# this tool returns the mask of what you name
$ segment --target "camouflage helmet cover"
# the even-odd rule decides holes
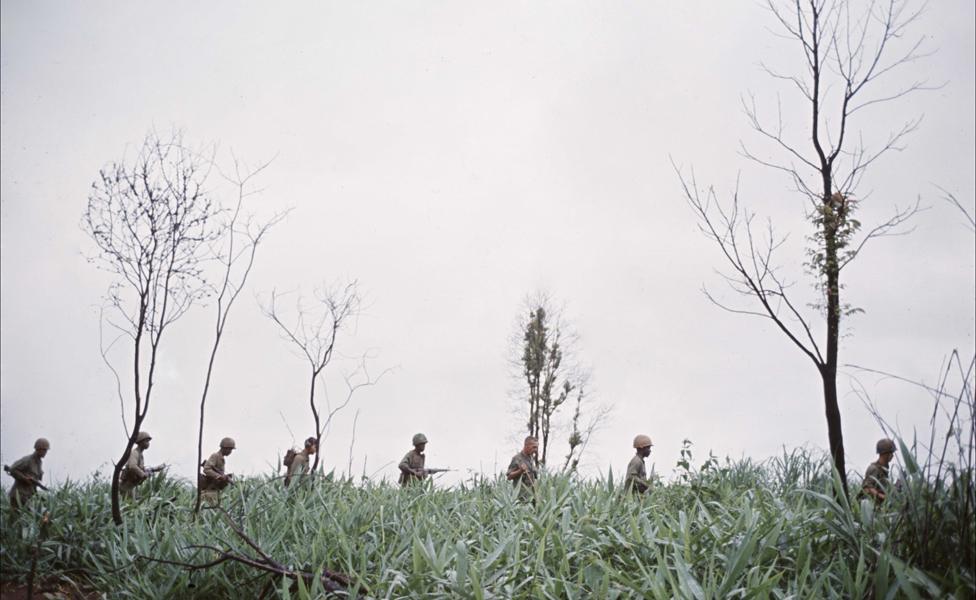
[[[423,444],[427,443],[428,441],[426,437],[423,433],[418,433],[413,436],[412,440],[412,444],[416,446],[416,445]]]
[[[650,437],[644,434],[640,434],[635,437],[633,443],[633,448],[642,448],[652,446],[652,441]]]
[[[878,454],[890,453],[894,453],[896,449],[895,443],[891,439],[885,438],[878,441],[876,445],[876,450]]]
[[[46,449],[50,449],[50,444],[47,439],[42,437],[37,439],[34,444],[34,450]]]
[[[144,441],[151,440],[152,438],[151,434],[146,431],[140,431],[135,438],[137,443]]]
[[[220,447],[223,448],[236,449],[236,445],[234,439],[229,437],[224,437],[220,443]]]

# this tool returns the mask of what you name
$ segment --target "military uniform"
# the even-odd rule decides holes
[[[399,484],[403,487],[413,481],[420,481],[426,476],[425,467],[425,455],[414,448],[405,455],[399,464],[400,473]],[[418,476],[415,471],[423,473]],[[409,471],[404,471],[404,468],[409,469]]]
[[[307,448],[294,455],[292,463],[289,466],[285,478],[285,486],[289,485],[294,477],[298,476],[300,481],[303,480],[310,467],[309,458],[310,455]]]
[[[531,500],[535,486],[538,473],[532,457],[528,456],[523,452],[518,452],[512,459],[508,468],[508,472],[525,466],[525,472],[520,474],[512,480],[513,484],[518,488],[520,500]]]
[[[31,478],[38,483],[43,479],[42,460],[35,452],[16,461],[10,468],[10,474],[14,477],[15,481],[9,492],[9,499],[13,508],[18,508],[27,502],[36,492],[36,485],[24,479]]]
[[[228,485],[228,482],[220,479],[224,474],[225,464],[225,458],[220,450],[210,455],[203,465],[203,470],[200,480],[201,497],[208,502],[215,504],[219,501],[219,492]]]
[[[625,490],[638,494],[644,494],[649,488],[649,482],[646,475],[646,469],[644,461],[642,457],[635,455],[628,464],[624,486]]]
[[[131,449],[129,458],[121,474],[120,483],[120,489],[122,494],[126,496],[131,496],[134,489],[148,478],[148,473],[145,467],[144,462],[143,452],[137,445]]]
[[[888,481],[888,467],[877,462],[872,462],[867,469],[862,486],[862,492],[865,493],[870,489],[883,494],[887,493]]]

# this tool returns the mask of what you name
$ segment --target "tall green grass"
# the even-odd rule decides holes
[[[972,597],[976,592],[972,566],[964,553],[975,545],[972,527],[960,526],[961,506],[974,498],[972,471],[956,473],[952,481],[935,488],[919,469],[912,473],[910,453],[903,449],[906,479],[885,506],[843,497],[823,457],[799,449],[767,462],[709,460],[704,468],[695,469],[689,456],[674,482],[657,484],[643,500],[622,493],[612,474],[596,481],[553,477],[541,479],[536,505],[520,504],[507,481],[481,479],[448,490],[419,486],[403,490],[384,483],[327,481],[285,492],[278,481],[261,478],[246,480],[226,491],[221,502],[228,515],[210,509],[192,519],[192,490],[186,483],[162,478],[143,491],[143,500],[127,504],[123,528],[111,525],[107,483],[99,480],[65,484],[15,518],[4,502],[1,562],[4,579],[26,581],[33,549],[40,538],[37,565],[38,578],[65,581],[118,598],[251,598],[270,585],[269,598],[316,598],[325,593],[318,581],[282,579],[232,561],[197,573],[159,560],[198,564],[215,559],[214,551],[191,548],[202,544],[257,557],[226,521],[230,517],[268,555],[289,568],[314,573],[326,569],[348,574],[361,596],[379,598],[801,598]],[[937,517],[938,555],[916,538],[922,497],[934,498]],[[42,535],[39,516],[49,512],[49,523]]]

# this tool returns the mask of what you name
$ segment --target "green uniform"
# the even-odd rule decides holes
[[[869,488],[882,493],[886,493],[888,485],[888,467],[877,462],[870,464],[866,471],[862,487],[862,489],[865,493]]]
[[[216,503],[219,499],[219,492],[227,486],[229,482],[219,479],[224,475],[225,463],[225,458],[221,451],[217,451],[211,455],[203,464],[203,471],[199,481],[201,492],[201,497],[211,503]]]
[[[508,468],[508,472],[524,466],[527,471],[520,474],[512,480],[513,484],[519,489],[519,498],[522,500],[531,500],[538,474],[533,458],[527,455],[523,452],[518,452],[512,459]]]
[[[16,508],[24,504],[35,494],[37,487],[35,482],[39,482],[43,479],[42,459],[34,453],[17,460],[10,468],[10,474],[14,477],[15,481],[9,492],[9,497],[11,505]],[[34,480],[34,482],[28,481],[28,477]]]
[[[309,454],[307,450],[303,450],[293,456],[293,462],[289,465],[284,482],[285,487],[289,485],[294,477],[300,477],[299,481],[303,480],[310,467]]]
[[[649,488],[650,484],[647,478],[645,464],[642,457],[635,455],[628,464],[624,486],[625,490],[638,494],[644,494]]]
[[[413,481],[419,481],[426,477],[425,466],[425,455],[415,449],[409,451],[403,458],[399,464],[400,473],[399,482],[402,487]]]
[[[131,449],[129,458],[121,474],[120,483],[120,489],[122,494],[126,496],[131,496],[134,489],[148,478],[149,474],[145,467],[144,462],[143,452],[137,445]]]

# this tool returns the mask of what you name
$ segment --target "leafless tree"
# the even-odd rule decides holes
[[[305,307],[300,296],[296,302],[296,317],[293,325],[286,324],[278,303],[280,296],[276,291],[272,291],[268,304],[262,310],[280,329],[285,339],[292,343],[309,365],[309,403],[314,422],[317,447],[321,441],[323,433],[335,414],[350,403],[355,391],[364,385],[375,383],[365,369],[365,356],[360,366],[367,382],[356,382],[352,376],[347,376],[346,381],[348,393],[344,401],[335,408],[329,408],[324,420],[316,401],[316,388],[319,377],[334,358],[338,334],[358,312],[361,300],[357,288],[358,284],[354,281],[343,286],[317,289],[314,293],[315,301],[312,307]],[[320,453],[316,452],[310,473],[315,473],[319,463]]]
[[[526,299],[524,310],[520,316],[512,342],[513,351],[510,361],[517,386],[513,393],[519,406],[527,409],[526,432],[540,441],[539,464],[546,464],[551,440],[558,427],[554,419],[565,404],[575,398],[577,414],[572,421],[573,429],[569,437],[570,453],[565,466],[570,465],[572,460],[578,461],[589,435],[604,419],[599,416],[580,429],[580,414],[586,398],[585,386],[590,376],[589,371],[577,363],[578,337],[563,317],[562,310],[556,308],[544,293]]]
[[[162,340],[167,329],[208,292],[202,264],[218,232],[214,224],[216,209],[205,187],[211,161],[185,146],[179,132],[163,140],[154,132],[147,135],[138,154],[132,159],[109,164],[101,170],[90,191],[82,226],[95,242],[98,251],[90,260],[116,276],[106,297],[107,323],[132,343],[133,395],[133,418],[124,449],[113,469],[111,495],[113,521],[122,524],[119,500],[119,476],[149,410]]]
[[[262,191],[253,187],[251,182],[269,166],[270,161],[248,171],[235,157],[233,161],[233,173],[220,173],[236,190],[236,198],[233,208],[225,213],[227,217],[220,227],[220,234],[212,250],[221,271],[220,286],[216,293],[214,334],[200,401],[197,457],[196,461],[198,472],[202,463],[205,406],[213,375],[216,358],[230,311],[251,273],[259,245],[270,229],[284,218],[287,213],[280,213],[263,222],[241,214],[245,199]],[[198,486],[193,513],[199,512],[201,501],[201,491]]]
[[[859,10],[846,0],[795,0],[786,4],[769,0],[768,7],[783,37],[793,42],[803,62],[794,73],[762,65],[772,79],[785,83],[798,94],[810,128],[792,133],[784,126],[781,106],[774,120],[762,116],[754,98],[743,99],[743,109],[754,131],[782,158],[766,159],[743,144],[741,152],[746,158],[787,175],[799,197],[806,199],[806,216],[812,226],[805,266],[820,296],[811,317],[776,264],[775,255],[786,238],[776,235],[770,223],[761,231],[755,222],[756,213],[739,204],[738,184],[729,203],[719,202],[713,189],[700,190],[693,171],[687,175],[675,166],[685,197],[696,214],[703,233],[719,247],[727,269],[722,275],[734,293],[750,298],[745,305],[727,304],[706,290],[707,298],[727,311],[770,319],[798,350],[808,357],[818,371],[822,384],[831,457],[846,489],[844,449],[837,393],[838,346],[842,319],[860,311],[842,300],[841,272],[858,256],[870,240],[904,232],[901,228],[920,208],[917,201],[895,211],[886,221],[866,229],[855,217],[859,203],[856,191],[865,171],[889,151],[902,149],[906,136],[916,129],[921,119],[909,120],[872,146],[866,142],[864,132],[854,127],[855,119],[869,108],[933,87],[919,79],[894,88],[888,81],[893,73],[924,56],[921,37],[913,43],[905,38],[922,11],[898,0],[870,1]],[[822,338],[817,334],[817,313],[826,330]]]

